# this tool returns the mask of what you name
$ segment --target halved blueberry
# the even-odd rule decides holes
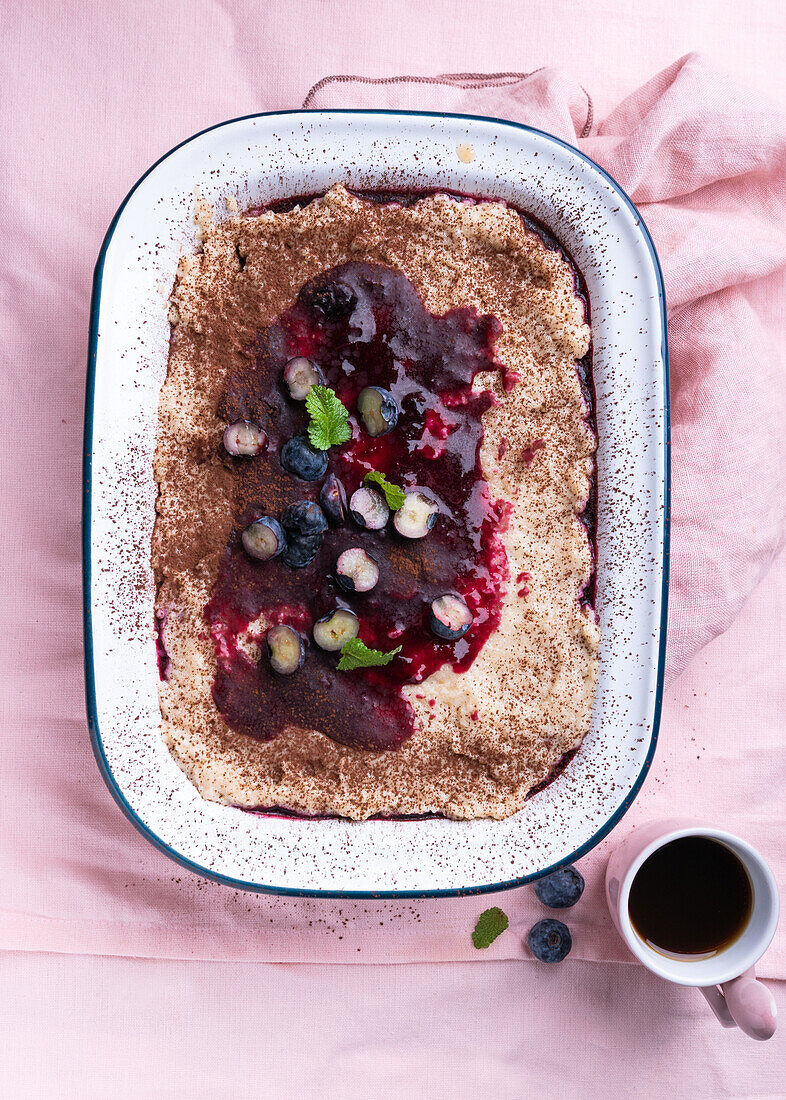
[[[342,483],[334,474],[330,473],[326,478],[320,492],[320,503],[329,520],[338,525],[345,523],[347,507],[347,499],[346,492]]]
[[[375,437],[384,435],[391,431],[396,426],[399,415],[398,405],[390,392],[386,389],[374,386],[369,386],[361,390],[357,399],[357,408],[365,429],[370,436]]]
[[[282,467],[288,472],[305,481],[314,481],[324,476],[328,465],[328,457],[327,452],[314,448],[306,434],[293,437],[285,443],[281,451],[280,460]]]
[[[290,504],[284,511],[281,517],[281,523],[285,529],[298,535],[306,536],[321,535],[326,531],[328,526],[326,518],[321,508],[316,502],[305,500]]]
[[[344,608],[337,608],[314,623],[313,632],[314,641],[324,650],[331,652],[340,650],[347,641],[357,636],[359,629],[359,621],[357,617],[351,610]]]
[[[464,600],[452,593],[447,593],[433,600],[430,607],[429,620],[429,626],[432,632],[440,639],[451,641],[459,640],[469,629],[473,621],[473,615]]]
[[[234,457],[241,456],[254,456],[260,454],[267,446],[267,435],[259,425],[250,421],[240,420],[227,425],[223,435],[223,444],[226,451]]]
[[[570,952],[572,945],[572,938],[569,930],[563,922],[553,919],[545,919],[533,925],[528,934],[528,944],[532,953],[538,960],[548,963],[554,963],[562,961]]]
[[[380,531],[387,523],[390,513],[385,497],[374,489],[362,484],[361,488],[357,488],[350,498],[350,511],[358,527],[364,527],[370,531]]]
[[[293,534],[289,539],[282,555],[282,561],[291,568],[301,568],[310,564],[316,556],[322,544],[323,538],[322,534],[307,536]]]
[[[534,888],[537,896],[542,903],[548,907],[561,909],[571,907],[577,903],[583,892],[585,885],[583,877],[573,865],[568,865],[536,881]]]
[[[385,527],[390,515],[390,511],[383,495],[374,489],[364,486],[355,491],[350,499],[349,506],[352,515],[358,525],[369,530],[379,530]]]
[[[286,385],[293,400],[304,401],[313,385],[324,385],[325,379],[320,369],[307,358],[299,356],[289,360],[284,367],[283,376]]]
[[[269,662],[274,671],[282,675],[291,675],[301,667],[305,659],[305,643],[300,634],[291,627],[287,625],[280,624],[272,627],[266,635],[266,643]]]
[[[430,496],[419,490],[411,490],[405,494],[405,500],[403,506],[394,513],[394,525],[397,531],[403,536],[410,539],[419,539],[425,537],[434,526],[438,512],[438,504]]]
[[[379,568],[375,560],[362,547],[354,547],[346,550],[339,556],[336,566],[336,576],[340,585],[347,591],[362,593],[372,590],[379,581]]]
[[[251,523],[244,531],[241,536],[242,546],[251,557],[261,561],[267,561],[282,553],[286,545],[286,536],[280,523],[272,517],[264,516]]]

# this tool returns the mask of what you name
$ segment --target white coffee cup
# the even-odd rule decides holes
[[[606,873],[606,898],[613,921],[629,949],[650,971],[671,982],[700,989],[723,1026],[738,1026],[753,1038],[768,1039],[775,1030],[776,1007],[771,994],[755,977],[754,966],[769,946],[777,925],[779,909],[778,889],[773,874],[761,855],[745,841],[720,829],[678,821],[664,821],[639,827],[611,854]],[[657,850],[678,838],[700,836],[720,842],[732,851],[743,864],[750,880],[753,898],[750,916],[739,937],[710,957],[674,958],[660,952],[644,941],[633,926],[629,912],[629,899],[632,883],[643,864]]]

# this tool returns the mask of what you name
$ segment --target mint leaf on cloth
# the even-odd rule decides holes
[[[326,450],[331,446],[347,442],[351,437],[351,430],[348,420],[348,412],[333,390],[328,387],[313,385],[308,393],[305,402],[306,408],[311,418],[308,428],[308,433],[312,446],[320,450]]]
[[[500,934],[508,928],[509,924],[507,915],[498,906],[485,910],[479,917],[472,934],[473,946],[478,949],[488,948]]]
[[[385,497],[387,504],[391,511],[397,511],[402,507],[405,501],[405,491],[395,484],[390,482],[378,471],[371,471],[364,476],[364,484],[373,483],[379,488]]]
[[[367,647],[364,643],[357,638],[350,638],[341,649],[341,658],[337,667],[342,671],[349,671],[359,668],[387,666],[401,650],[401,646],[387,653]]]

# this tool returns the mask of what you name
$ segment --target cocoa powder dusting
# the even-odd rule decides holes
[[[578,517],[590,497],[594,441],[585,375],[589,333],[576,273],[563,255],[504,204],[459,202],[445,195],[375,204],[337,187],[308,205],[203,223],[203,251],[182,258],[173,299],[169,372],[161,396],[155,472],[160,491],[153,545],[160,641],[168,676],[161,684],[163,732],[172,752],[205,796],[244,805],[361,817],[382,813],[507,816],[580,740],[588,726],[597,665],[598,634],[591,609],[579,601],[594,568],[590,541]],[[413,486],[431,461],[442,474],[440,522],[449,540],[470,539],[445,587],[470,592],[484,554],[492,553],[489,592],[479,592],[478,621],[499,603],[487,634],[437,652],[422,623],[423,600],[446,578],[447,559],[433,546],[407,546],[386,535],[375,537],[384,575],[379,594],[389,600],[394,577],[406,609],[417,603],[419,615],[401,620],[409,651],[390,675],[406,719],[408,737],[391,753],[376,737],[334,738],[350,719],[354,729],[385,727],[368,707],[378,669],[357,678],[357,715],[336,690],[335,657],[314,660],[313,706],[297,707],[296,674],[282,691],[258,683],[267,673],[259,642],[270,622],[291,621],[306,635],[323,606],[341,599],[331,578],[331,563],[354,532],[331,530],[323,559],[301,573],[309,598],[293,600],[295,580],[281,563],[252,563],[238,552],[239,531],[260,510],[276,516],[291,499],[314,499],[320,485],[281,479],[278,453],[285,438],[304,427],[302,415],[269,380],[292,353],[318,356],[319,325],[310,332],[296,306],[303,286],[346,264],[404,273],[427,316],[499,317],[496,352],[473,381],[444,389],[440,417],[411,412],[404,422],[417,426],[403,449],[365,448],[357,428],[344,459],[337,448],[330,464],[351,491],[372,466]],[[225,424],[237,418],[259,421],[271,441],[264,461],[231,459],[220,445]],[[352,408],[356,374],[373,366],[358,359],[346,373],[336,357],[328,381]],[[255,701],[248,730],[221,717],[231,712],[223,688],[246,684],[239,696]],[[396,622],[384,638],[383,618],[368,601],[366,639],[384,649],[396,644]],[[477,500],[469,484],[463,497],[470,511],[457,513],[448,482],[471,472],[481,472]],[[258,740],[265,711],[288,709],[293,716],[270,741]],[[453,474],[442,471],[457,429],[453,422],[478,425],[480,433],[455,450]],[[527,600],[507,591],[508,560],[512,574],[527,577]],[[402,352],[398,399],[405,404],[409,359]]]

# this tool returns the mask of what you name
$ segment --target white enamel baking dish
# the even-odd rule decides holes
[[[88,368],[84,476],[84,594],[87,703],[94,749],[105,780],[124,813],[153,844],[186,867],[236,887],[269,892],[353,897],[428,896],[497,890],[522,884],[586,853],[619,821],[638,791],[653,758],[660,715],[666,616],[669,465],[667,356],[664,293],[657,257],[640,215],[613,180],[575,149],[540,131],[496,119],[407,112],[363,111],[295,112],[243,117],[204,131],[172,150],[145,174],[125,200],[107,233],[95,271]],[[586,278],[591,301],[598,431],[598,608],[603,635],[599,686],[590,734],[564,773],[506,821],[292,819],[257,815],[204,800],[172,760],[160,735],[153,619],[154,584],[148,562],[156,490],[151,469],[159,390],[165,375],[169,333],[166,303],[180,254],[195,247],[193,207],[199,193],[223,215],[228,197],[245,206],[288,196],[321,192],[338,180],[358,188],[446,188],[510,201],[536,216],[566,246]],[[476,157],[468,164],[458,157],[458,145],[472,145]]]

